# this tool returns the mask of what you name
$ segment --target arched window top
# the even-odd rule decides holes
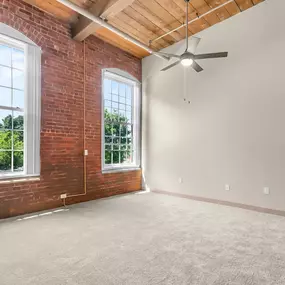
[[[120,69],[116,68],[107,68],[103,69],[103,72],[109,72],[125,78],[134,82],[138,84],[141,84],[140,81],[129,73]]]
[[[22,33],[15,29],[5,24],[1,23],[0,24],[0,36],[8,37],[11,40],[19,41],[25,44],[26,44],[36,47],[41,48],[38,46],[30,39]]]

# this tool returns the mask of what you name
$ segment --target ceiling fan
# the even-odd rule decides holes
[[[186,4],[186,40],[185,38],[186,44],[186,48],[184,53],[180,55],[177,55],[168,53],[158,52],[161,54],[167,57],[168,59],[173,58],[178,58],[179,60],[169,65],[161,70],[161,71],[165,71],[179,64],[180,63],[184,66],[186,67],[191,66],[196,72],[200,72],[204,70],[203,69],[196,61],[197,60],[204,59],[219,58],[223,58],[228,56],[228,52],[211,53],[203,54],[194,54],[198,45],[200,41],[200,38],[194,37],[190,38],[194,40],[194,42],[191,48],[191,52],[189,51],[188,40],[188,14],[189,4],[190,0],[185,0]]]

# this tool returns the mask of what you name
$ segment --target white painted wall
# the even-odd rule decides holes
[[[198,61],[205,70],[198,74],[191,70],[187,70],[186,75],[180,65],[164,73],[158,71],[168,64],[153,56],[143,59],[143,162],[145,182],[152,189],[158,189],[276,209],[285,210],[285,16],[285,0],[269,0],[257,6],[200,33],[201,42],[196,53],[229,51],[229,58],[203,61]],[[171,52],[183,52],[183,43],[179,43],[164,50]],[[270,195],[263,195],[263,186],[270,186]],[[183,101],[184,95],[192,101],[190,105]],[[230,191],[225,191],[225,184],[230,184]],[[183,183],[179,183],[179,177],[183,177]]]

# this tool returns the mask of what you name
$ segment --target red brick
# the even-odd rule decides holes
[[[8,217],[17,215],[61,206],[60,193],[76,194],[83,192],[83,99],[84,81],[83,44],[72,40],[70,27],[49,15],[30,5],[20,0],[0,0],[0,21],[20,31],[42,48],[42,95],[41,168],[40,181],[9,183],[0,184],[0,218]],[[137,171],[109,174],[101,174],[101,69],[109,67],[125,70],[141,81],[141,60],[91,35],[86,41],[86,130],[86,145],[89,151],[87,159],[87,195],[76,198],[67,199],[67,203],[76,203],[138,190],[141,188],[141,172]]]

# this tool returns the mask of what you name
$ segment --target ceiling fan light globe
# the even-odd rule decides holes
[[[192,65],[193,63],[193,59],[189,58],[185,58],[181,60],[181,64],[186,67],[188,67]]]

